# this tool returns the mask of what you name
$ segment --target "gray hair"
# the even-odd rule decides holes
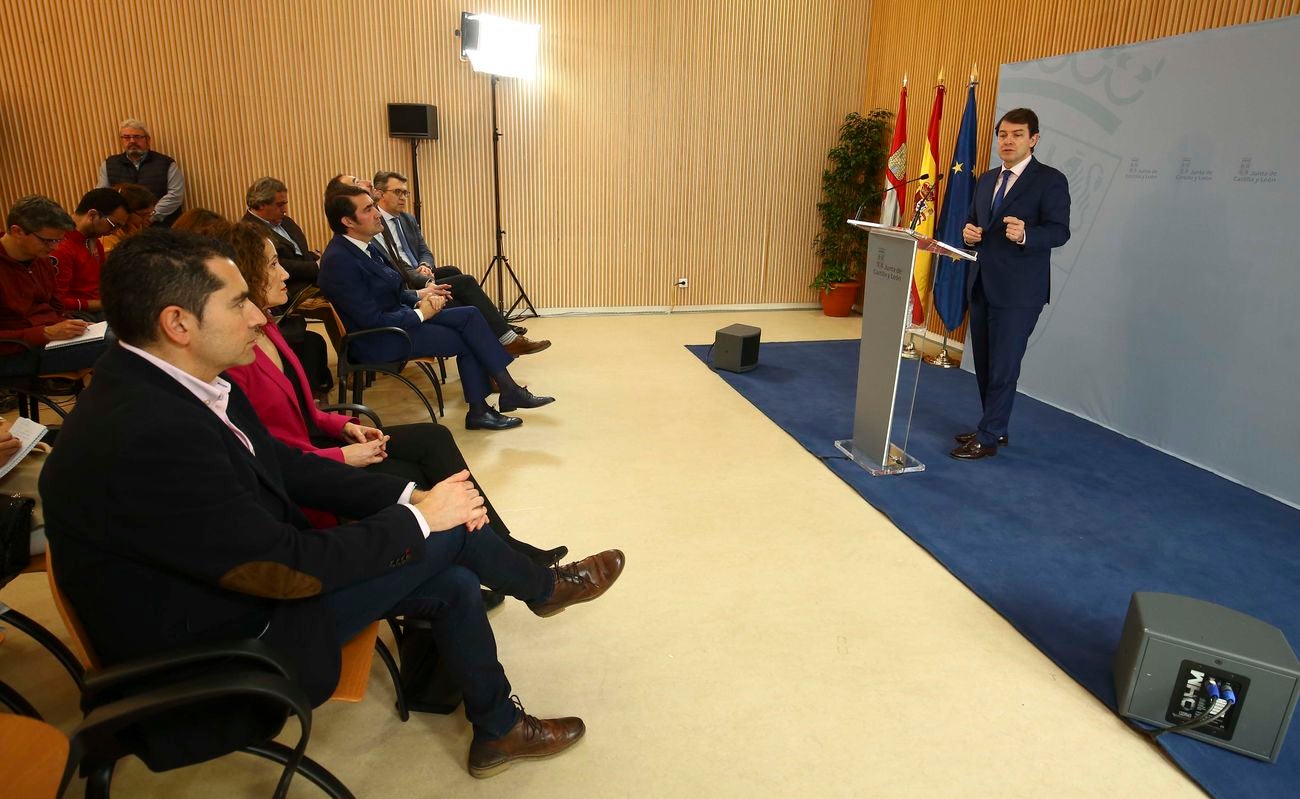
[[[6,227],[17,226],[32,234],[44,229],[51,228],[67,231],[74,229],[75,225],[68,213],[56,201],[41,195],[28,195],[18,200],[9,210],[6,221]]]
[[[268,176],[257,179],[248,189],[246,195],[246,206],[251,209],[257,209],[274,202],[276,194],[288,191],[287,186],[277,178]]]
[[[390,179],[396,179],[406,184],[407,178],[397,172],[389,171],[380,171],[375,173],[373,181],[373,186],[377,189],[386,189],[387,183]]]
[[[121,121],[119,125],[119,129],[138,129],[143,131],[145,135],[151,137],[151,133],[147,125],[141,120],[133,118],[128,118]]]

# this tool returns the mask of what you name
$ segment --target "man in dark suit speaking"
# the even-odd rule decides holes
[[[120,339],[97,363],[95,379],[68,418],[40,479],[50,550],[60,583],[104,665],[200,644],[257,637],[292,663],[305,692],[315,705],[329,697],[339,679],[340,647],[374,620],[392,614],[426,617],[450,673],[462,689],[467,717],[475,727],[468,768],[476,777],[495,773],[513,760],[559,753],[584,733],[580,719],[534,720],[513,701],[480,596],[480,583],[526,602],[539,617],[600,596],[622,572],[623,554],[613,549],[554,570],[541,567],[483,530],[487,517],[483,499],[463,471],[423,492],[402,480],[301,452],[272,438],[241,391],[219,376],[224,369],[251,362],[264,315],[255,305],[227,246],[191,233],[145,231],[115,247],[101,275],[104,312]],[[357,522],[312,530],[300,507],[320,508]]]
[[[1019,107],[1004,114],[995,127],[1002,166],[988,171],[977,182],[972,208],[963,231],[963,241],[980,254],[969,272],[967,289],[970,302],[970,329],[975,369],[983,412],[977,430],[957,434],[953,458],[975,460],[997,454],[998,447],[1009,444],[1008,427],[1023,355],[1042,308],[1050,299],[1050,251],[1069,241],[1070,193],[1067,178],[1059,171],[1034,159],[1032,153],[1039,139],[1039,120],[1032,110]]]

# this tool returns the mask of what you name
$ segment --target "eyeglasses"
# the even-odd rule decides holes
[[[120,139],[127,142],[134,141],[145,141],[149,139],[149,135],[131,134],[121,134]]]
[[[392,193],[401,198],[407,197],[410,193],[409,190],[402,188],[398,189],[388,189],[383,192],[386,193]]]
[[[48,238],[40,235],[34,231],[28,231],[24,229],[24,232],[39,239],[46,247],[53,247],[58,245],[63,240],[62,236],[55,238]]]
[[[101,216],[100,218],[104,221],[108,223],[110,227],[110,232],[117,229],[122,226],[117,223],[111,218],[107,216]]]

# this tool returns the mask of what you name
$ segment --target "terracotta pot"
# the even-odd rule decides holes
[[[846,317],[850,315],[852,306],[855,300],[858,287],[862,285],[860,281],[832,283],[830,290],[821,292],[820,297],[824,314],[833,317]]]

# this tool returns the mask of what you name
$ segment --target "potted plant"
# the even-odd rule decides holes
[[[845,223],[861,211],[861,218],[877,218],[881,204],[884,166],[888,155],[890,111],[877,108],[865,116],[854,112],[847,115],[840,128],[837,142],[827,155],[829,163],[822,176],[822,201],[817,205],[821,228],[814,241],[815,251],[822,265],[810,286],[819,292],[824,312],[831,316],[847,316],[855,299],[866,257],[867,237],[864,232]]]

